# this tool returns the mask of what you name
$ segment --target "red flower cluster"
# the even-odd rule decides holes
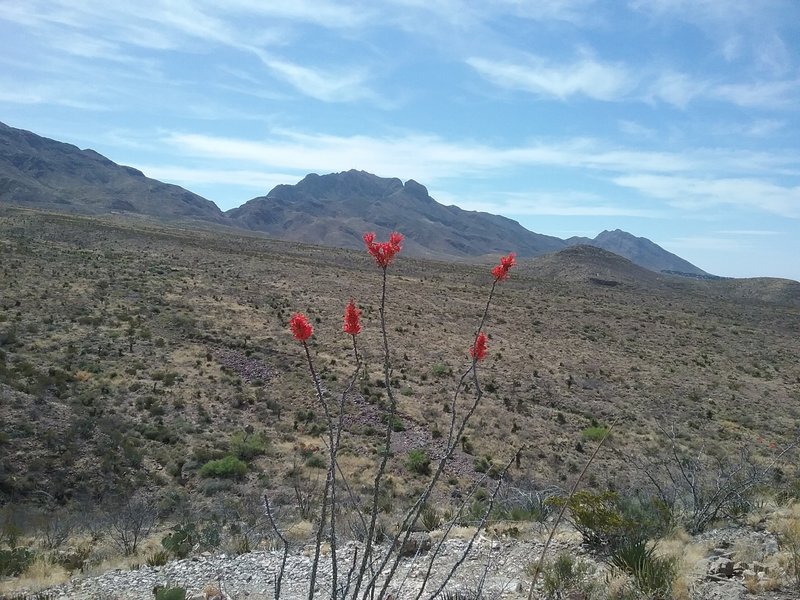
[[[515,255],[512,251],[508,256],[501,257],[500,263],[492,269],[492,275],[496,281],[500,281],[506,279],[509,271],[515,264]]]
[[[470,356],[474,359],[479,361],[485,358],[487,354],[488,350],[487,345],[487,337],[484,332],[480,332],[474,344],[470,346]]]
[[[295,313],[291,318],[289,323],[290,329],[293,335],[298,341],[305,342],[313,333],[313,328],[304,314],[300,313]]]
[[[344,318],[343,332],[355,336],[361,332],[360,317],[361,311],[356,307],[352,297],[346,307]]]
[[[403,239],[403,235],[396,232],[392,232],[388,242],[375,242],[375,233],[369,232],[363,235],[363,239],[370,255],[375,259],[379,266],[385,269],[393,259],[394,255],[400,252]]]

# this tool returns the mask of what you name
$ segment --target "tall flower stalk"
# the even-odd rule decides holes
[[[459,380],[451,402],[451,418],[444,452],[438,459],[435,471],[417,500],[406,513],[389,548],[378,561],[373,557],[380,495],[391,451],[393,427],[397,412],[397,401],[391,384],[392,366],[386,321],[387,269],[402,248],[403,236],[394,231],[386,242],[378,242],[374,233],[366,233],[363,237],[366,249],[381,270],[381,295],[379,312],[383,360],[383,379],[388,398],[383,448],[374,479],[368,515],[369,523],[362,519],[366,529],[363,552],[357,569],[355,559],[342,596],[339,589],[336,552],[337,472],[337,453],[340,442],[346,395],[352,390],[361,365],[356,337],[361,331],[360,312],[352,298],[345,308],[343,331],[352,337],[356,368],[347,388],[342,394],[338,408],[338,418],[334,419],[329,403],[325,399],[307,342],[313,334],[313,328],[304,315],[297,313],[290,319],[290,328],[295,338],[302,343],[308,365],[315,387],[318,402],[324,411],[328,424],[329,463],[317,530],[315,554],[310,577],[308,598],[314,597],[320,552],[325,526],[329,524],[332,566],[331,598],[347,597],[356,598],[363,592],[362,599],[385,598],[401,558],[399,550],[408,540],[425,504],[430,497],[483,395],[478,375],[478,363],[488,355],[488,338],[484,330],[489,310],[498,283],[506,279],[516,260],[513,253],[501,258],[500,263],[492,269],[493,280],[483,312],[468,351],[471,361]],[[460,419],[457,411],[458,399],[470,380],[475,390],[473,399]],[[348,595],[354,570],[355,578],[352,595]],[[378,591],[378,585],[380,576],[384,579]],[[485,523],[488,511],[480,523]],[[424,584],[417,597],[424,592]],[[326,512],[330,504],[330,517]],[[510,466],[510,460],[502,475]]]

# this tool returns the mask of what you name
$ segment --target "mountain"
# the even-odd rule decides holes
[[[285,239],[343,247],[361,247],[363,231],[375,230],[383,238],[392,230],[401,231],[407,238],[406,249],[409,254],[420,256],[457,256],[464,257],[504,253],[513,248],[520,256],[533,256],[561,249],[565,245],[562,239],[530,232],[514,220],[484,212],[466,211],[455,206],[444,206],[431,198],[426,188],[412,179],[404,183],[398,178],[383,178],[361,171],[351,170],[346,172],[324,175],[310,174],[295,185],[279,185],[265,196],[252,199],[240,207],[227,211],[226,215],[241,227],[260,231]]]
[[[0,123],[0,202],[17,205],[95,213],[121,211],[164,218],[190,218],[224,223],[224,215],[214,203],[180,187],[148,178],[134,168],[119,165],[90,149],[82,150],[75,146],[60,142]]]
[[[294,185],[278,185],[268,193],[224,213],[212,202],[181,187],[151,179],[132,167],[118,165],[94,151],[63,143],[0,123],[0,203],[98,214],[116,212],[144,215],[166,220],[187,219],[237,227],[265,233],[276,238],[338,247],[359,248],[362,244],[361,237],[364,231],[374,231],[382,238],[395,229],[406,235],[405,254],[439,258],[475,258],[514,251],[521,257],[539,256],[577,245],[591,245],[610,251],[652,271],[665,271],[702,278],[709,274],[649,241],[621,231],[605,231],[596,237],[563,239],[531,232],[514,220],[485,212],[469,211],[435,202],[425,187],[415,181],[381,177],[357,170],[324,175],[310,174]]]
[[[535,258],[533,260],[520,262],[520,270],[532,276],[561,281],[578,282],[588,282],[599,286],[614,287],[624,283],[655,286],[665,277],[613,252],[591,245],[572,245],[558,252]]]
[[[432,199],[424,186],[411,179],[405,183],[396,178],[383,178],[361,171],[351,170],[346,172],[324,175],[311,174],[295,185],[278,185],[265,196],[254,198],[238,208],[227,211],[226,215],[241,227],[259,231],[284,239],[342,247],[361,247],[361,232],[374,229],[383,237],[391,230],[401,231],[407,236],[407,252],[412,255],[473,257],[507,252],[512,247],[520,257],[538,256],[576,245],[589,245],[612,252],[650,270],[702,278],[710,276],[704,271],[646,239],[619,230],[602,232],[595,239],[574,237],[567,240],[533,233],[511,219],[482,212],[465,211],[455,206],[445,206]]]
[[[637,237],[627,232],[617,229],[613,231],[603,231],[593,239],[584,237],[572,237],[567,239],[566,243],[571,246],[578,245],[588,245],[603,249],[628,259],[636,264],[656,272],[667,272],[680,275],[702,278],[713,277],[704,271],[674,254],[667,251],[645,237]]]

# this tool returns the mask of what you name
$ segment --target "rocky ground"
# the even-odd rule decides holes
[[[273,599],[282,553],[275,551],[255,551],[239,556],[206,554],[169,563],[161,567],[144,567],[134,570],[114,570],[95,576],[76,576],[66,584],[46,591],[47,595],[29,597],[63,600],[127,600],[152,598],[155,587],[183,586],[193,600]],[[772,533],[739,528],[727,528],[710,531],[692,540],[692,546],[700,551],[696,559],[684,564],[683,574],[688,583],[688,598],[695,600],[743,600],[749,598],[761,598],[765,600],[795,600],[800,596],[776,570],[777,540]],[[526,599],[530,580],[529,567],[540,554],[543,542],[496,538],[481,535],[476,540],[446,590],[467,592],[464,597],[473,598],[479,589],[486,599]],[[424,582],[432,551],[427,546],[426,534],[421,535],[422,551],[412,552],[403,560],[389,587],[391,600],[416,598]],[[289,555],[283,577],[281,599],[307,598],[314,548],[309,546]],[[450,539],[442,546],[422,596],[427,599],[438,590],[454,565],[460,561],[469,545],[469,539]],[[577,537],[567,535],[554,543],[549,551],[550,557],[565,551],[582,560],[594,560],[581,546]],[[317,589],[319,598],[330,598],[331,565],[330,554],[325,554],[320,566]],[[350,542],[339,550],[339,581],[346,578],[359,544]],[[597,577],[603,578],[603,565],[599,563]]]

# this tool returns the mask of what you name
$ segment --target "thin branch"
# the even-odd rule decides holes
[[[282,543],[284,548],[280,568],[274,585],[275,595],[275,599],[279,600],[280,596],[282,579],[284,574],[288,553],[288,542],[277,526],[272,513],[268,497],[264,494],[264,500],[265,512],[272,528]]]
[[[567,507],[570,501],[575,494],[580,483],[601,448],[609,437],[617,421],[615,420],[609,427],[586,463],[583,469],[574,483],[566,500],[563,504],[559,513],[554,523],[538,560],[530,586],[528,600],[532,600],[535,587],[543,566],[544,560],[557,528],[563,518]]]

